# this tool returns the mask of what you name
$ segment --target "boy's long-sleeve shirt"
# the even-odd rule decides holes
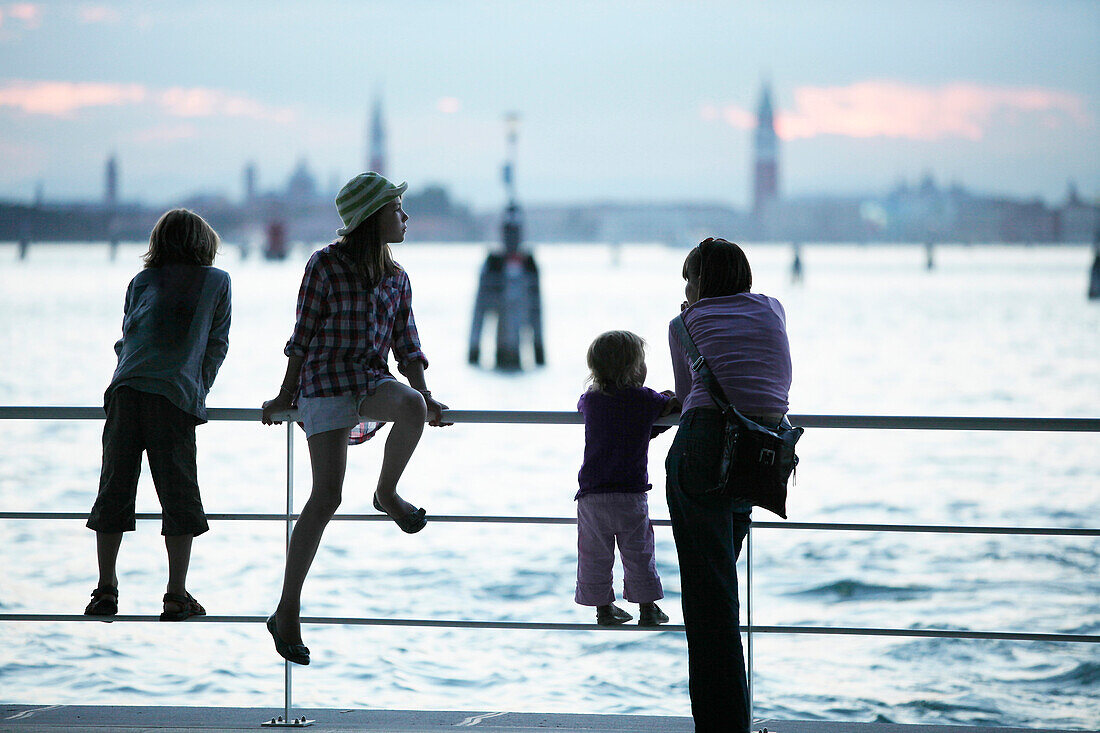
[[[119,361],[105,396],[105,402],[115,388],[125,385],[140,391],[162,395],[182,410],[194,416],[199,424],[207,421],[205,400],[228,350],[228,336],[231,318],[231,282],[228,273],[217,268],[194,265],[167,265],[162,267],[145,269],[133,278],[127,290],[124,309],[123,336],[114,346]]]

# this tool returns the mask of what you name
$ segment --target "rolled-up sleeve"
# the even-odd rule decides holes
[[[284,354],[289,357],[304,357],[320,325],[323,305],[327,296],[328,286],[322,269],[318,265],[318,258],[316,254],[307,263],[297,300],[295,325],[291,336],[284,349]]]
[[[395,314],[392,336],[392,350],[397,360],[399,370],[404,374],[408,365],[415,361],[420,361],[426,370],[428,361],[421,348],[412,308],[412,298],[411,283],[406,273],[402,278],[401,289],[397,310]]]
[[[125,319],[129,314],[131,306],[131,300],[133,288],[133,281],[132,279],[127,288],[124,301],[123,324],[123,331],[125,331]],[[117,358],[121,357],[124,343],[124,337],[118,340],[113,347]]]
[[[216,307],[208,337],[206,350],[204,355],[202,373],[205,390],[209,391],[226,356],[228,349],[228,338],[231,321],[231,307],[232,297],[231,282],[227,274],[225,284]]]

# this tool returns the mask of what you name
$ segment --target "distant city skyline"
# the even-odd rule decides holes
[[[1061,201],[1071,180],[1089,200],[1100,195],[1100,3],[1083,0],[1060,2],[783,2],[737,6],[722,2],[493,3],[409,2],[277,4],[195,2],[160,6],[129,2],[0,4],[0,199],[31,200],[40,183],[47,199],[102,199],[104,161],[113,154],[119,159],[117,199],[165,202],[203,191],[240,199],[244,166],[255,163],[253,186],[260,192],[284,185],[303,158],[323,185],[355,174],[370,154],[367,138],[376,93],[383,103],[387,172],[416,189],[439,182],[458,200],[485,210],[503,203],[504,113],[517,110],[522,118],[516,179],[523,201],[696,200],[752,208],[753,133],[761,84],[770,82],[778,135],[779,196],[880,192],[931,173],[943,186],[956,182],[977,191]]]

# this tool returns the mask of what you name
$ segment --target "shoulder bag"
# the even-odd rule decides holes
[[[787,482],[798,462],[794,446],[805,430],[801,427],[792,427],[785,417],[776,429],[767,428],[746,417],[729,402],[717,379],[699,352],[688,331],[682,315],[672,321],[677,334],[688,356],[691,369],[700,376],[711,397],[726,418],[719,482],[708,494],[726,496],[764,508],[786,519]]]

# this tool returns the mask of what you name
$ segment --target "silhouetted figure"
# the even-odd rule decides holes
[[[525,335],[530,332],[537,366],[545,363],[542,327],[541,302],[538,269],[532,253],[520,249],[521,227],[518,205],[512,204],[507,208],[502,229],[505,250],[489,253],[481,271],[472,322],[469,346],[468,362],[477,365],[480,361],[480,346],[485,316],[491,314],[496,317],[496,369],[522,370],[521,345]]]
[[[793,246],[793,258],[791,268],[791,278],[793,284],[800,284],[803,279],[803,266],[800,254],[800,245],[796,242]]]
[[[18,242],[18,259],[21,261],[26,259],[29,249],[31,237],[31,226],[28,218],[24,217],[23,221],[20,228],[20,234]]]
[[[1088,296],[1090,300],[1100,300],[1100,229],[1096,233],[1093,250],[1094,257],[1091,269]]]
[[[288,253],[286,238],[285,227],[281,221],[273,221],[268,224],[266,232],[266,240],[263,252],[265,259],[272,260],[280,260],[285,259]]]

